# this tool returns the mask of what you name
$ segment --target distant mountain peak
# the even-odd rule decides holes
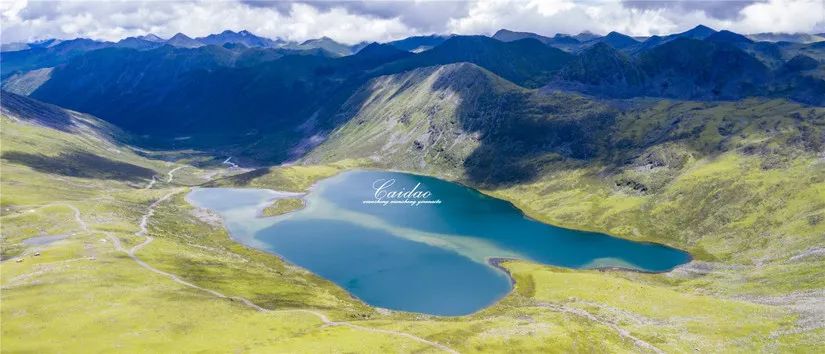
[[[254,34],[246,30],[242,30],[237,32],[228,29],[223,31],[217,35],[231,35],[250,36],[255,36]]]
[[[182,33],[178,33],[165,42],[168,44],[176,47],[187,48],[194,48],[199,47],[205,44],[192,38]]]
[[[217,34],[213,34],[203,37],[196,38],[196,40],[208,45],[213,45],[224,46],[227,44],[241,44],[246,47],[274,48],[279,47],[283,42],[279,40],[274,40],[264,37],[258,36],[246,30],[242,30],[238,32],[230,30],[225,30],[222,32]]]
[[[711,32],[715,32],[715,30],[707,26],[700,24],[691,29],[693,30],[691,31],[698,31]]]
[[[624,38],[630,39],[634,41],[636,41],[634,38],[629,36],[615,31],[611,31],[604,37],[607,38],[617,38],[626,39]]]
[[[148,33],[148,34],[141,36],[135,38],[151,42],[162,42],[166,41],[162,38],[152,33]]]
[[[516,31],[512,31],[507,29],[502,28],[495,32],[496,33],[492,36],[495,38],[497,36],[504,35],[508,34],[517,33]]]
[[[601,37],[600,36],[589,31],[585,31],[573,36],[572,37],[582,42],[583,42],[595,39],[599,37]]]
[[[717,32],[713,33],[704,39],[707,41],[725,43],[752,43],[752,40],[742,35],[726,30],[724,30]]]
[[[415,36],[387,43],[400,49],[411,52],[419,52],[430,49],[442,43],[447,39],[455,35],[441,35],[431,34],[433,35],[421,36]]]
[[[179,32],[169,39],[192,39],[192,38],[180,32]]]
[[[319,38],[308,39],[301,43],[301,45],[306,45],[316,43],[328,42],[329,43],[338,43],[338,42],[329,37],[325,36],[323,36]]]
[[[552,39],[535,33],[529,32],[521,32],[513,31],[505,29],[500,29],[491,37],[497,40],[505,42],[511,42],[528,38],[532,38],[538,40],[543,43],[549,43]]]
[[[358,53],[365,53],[381,49],[382,48],[394,48],[394,47],[388,44],[383,44],[376,42],[371,42],[359,50]]]
[[[161,39],[156,36],[154,38],[148,36],[128,37],[123,39],[114,44],[117,47],[124,48],[128,48],[142,50],[154,49],[163,45],[165,41]]]
[[[622,49],[639,43],[637,40],[627,35],[618,32],[612,31],[605,36],[597,39],[595,41],[609,44],[611,46],[617,49]]]
[[[352,46],[338,42],[326,36],[322,36],[324,37],[306,40],[293,48],[294,49],[322,49],[339,56],[344,56],[352,54],[356,50],[362,48],[361,44]]]
[[[717,32],[717,31],[709,27],[700,24],[689,30],[678,34],[671,35],[677,37],[683,37],[699,39],[704,39],[713,34]]]

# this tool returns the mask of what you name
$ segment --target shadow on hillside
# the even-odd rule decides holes
[[[37,101],[5,91],[0,91],[0,97],[3,112],[26,121],[36,123],[51,128],[67,132],[71,131],[73,126],[72,119],[68,112],[55,106]]]
[[[27,166],[37,171],[47,173],[73,177],[130,181],[137,182],[150,178],[155,174],[154,170],[131,164],[108,159],[100,156],[84,152],[64,152],[57,156],[50,156],[12,151],[3,153],[0,158],[9,162]]]
[[[701,158],[741,148],[744,154],[757,154],[776,161],[762,164],[763,169],[780,168],[791,150],[771,147],[769,142],[750,142],[743,148],[742,137],[755,131],[768,135],[782,146],[817,154],[825,144],[825,138],[820,127],[825,117],[821,110],[786,102],[759,100],[736,103],[719,102],[698,104],[690,102],[671,102],[664,107],[652,102],[619,102],[603,101],[567,93],[527,91],[476,75],[469,80],[445,78],[434,83],[434,90],[446,89],[459,93],[462,99],[455,113],[463,131],[477,133],[479,146],[464,160],[463,167],[469,182],[484,188],[499,188],[532,181],[539,177],[549,160],[562,159],[587,163],[597,161],[606,173],[618,173],[633,166],[649,170],[656,167],[681,168],[686,155]],[[644,181],[625,179],[624,183],[641,192],[648,191]],[[662,146],[656,151],[644,152],[653,146]],[[669,147],[669,143],[679,143],[679,147]]]
[[[218,179],[213,180],[203,184],[204,187],[234,186],[248,186],[254,180],[259,177],[267,175],[271,170],[271,168],[261,168],[257,169],[247,172]]]
[[[562,94],[538,94],[492,78],[480,70],[465,65],[458,74],[442,77],[433,84],[433,90],[449,90],[461,94],[461,101],[455,113],[463,131],[478,133],[480,144],[462,164],[470,183],[483,187],[494,188],[531,181],[538,177],[549,152],[576,159],[590,159],[599,156],[601,147],[606,144],[607,132],[614,124],[617,112],[604,105],[599,105],[578,96]]]

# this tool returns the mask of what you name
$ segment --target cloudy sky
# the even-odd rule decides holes
[[[180,31],[195,38],[227,29],[238,31],[244,29],[263,36],[297,40],[327,36],[345,43],[392,40],[412,35],[433,33],[490,34],[501,28],[551,35],[558,33],[578,33],[586,30],[602,34],[614,30],[633,35],[667,34],[686,30],[698,24],[745,33],[770,32],[825,32],[825,0],[673,1],[647,0],[606,1],[590,0],[372,1],[268,1],[246,0],[202,1],[193,0],[171,1],[48,1],[0,0],[0,39],[4,43],[51,38],[68,38],[83,37],[114,41],[125,37],[153,33],[166,38]]]

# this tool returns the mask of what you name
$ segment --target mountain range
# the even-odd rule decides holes
[[[435,35],[347,46],[326,37],[294,44],[230,31],[202,38],[137,36],[114,43],[80,39],[31,42],[1,53],[0,130],[2,181],[2,348],[11,352],[173,352],[188,351],[333,352],[747,352],[818,353],[825,345],[825,81],[825,42],[798,35],[746,35],[699,26],[686,32],[640,38],[619,33],[546,36],[503,30],[493,36]],[[432,188],[441,204],[423,219],[409,217],[406,205],[396,210],[410,223],[442,224],[459,246],[448,250],[462,255],[466,237],[452,227],[455,217],[499,219],[500,207],[441,214],[441,205],[497,202],[534,220],[576,231],[572,250],[594,246],[591,232],[685,250],[691,261],[662,274],[606,269],[573,269],[537,264],[529,249],[490,262],[510,275],[512,290],[487,308],[465,316],[444,317],[373,308],[324,278],[273,254],[238,244],[217,216],[189,204],[187,193],[197,187],[259,188],[308,195],[324,192],[320,180],[354,169],[399,171],[437,178],[482,192],[466,199]],[[354,230],[328,221],[329,205],[307,205],[325,212],[317,223],[339,234],[379,235],[389,230],[415,232],[403,225],[385,222],[329,199],[336,212],[365,226]],[[325,192],[372,198],[372,181],[365,180]],[[252,220],[293,209],[305,205],[298,197],[274,202]],[[507,231],[477,242],[484,249],[513,232]],[[436,247],[428,232],[409,240]],[[529,242],[529,246],[556,242],[550,235]],[[283,226],[297,220],[295,214],[279,216]],[[393,277],[393,281],[424,283],[415,278]],[[603,257],[583,267],[600,267]]]
[[[533,33],[501,30],[491,37],[458,35],[412,37],[383,44],[344,45],[326,37],[298,43],[267,39],[245,31],[229,31],[198,38],[178,34],[167,40],[151,35],[127,38],[116,43],[80,39],[31,43],[27,49],[3,52],[1,56],[3,90],[95,115],[147,139],[146,144],[172,144],[176,146],[239,148],[256,159],[278,162],[297,158],[307,149],[347,120],[344,105],[374,78],[425,68],[465,62],[472,64],[518,87],[550,94],[557,92],[579,93],[607,100],[645,97],[713,101],[759,97],[782,98],[810,105],[825,105],[825,43],[755,41],[750,37],[700,26],[672,35],[637,38],[612,31],[603,37],[591,34],[543,36]],[[451,73],[457,83],[470,71],[462,70]]]

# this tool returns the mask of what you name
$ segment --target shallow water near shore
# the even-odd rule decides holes
[[[573,268],[618,267],[650,272],[667,271],[690,260],[690,255],[683,251],[656,244],[635,242],[597,233],[576,231],[552,226],[529,219],[508,202],[487,196],[458,184],[429,177],[396,172],[354,170],[319,182],[306,197],[306,208],[279,217],[259,217],[260,211],[275,199],[286,195],[262,189],[201,188],[191,191],[187,199],[195,206],[212,210],[221,216],[233,239],[246,245],[274,253],[293,263],[334,282],[370,305],[397,310],[443,315],[463,315],[475,312],[491,304],[509,292],[512,283],[504,272],[490,264],[489,259],[498,257],[522,259],[550,265]]]

